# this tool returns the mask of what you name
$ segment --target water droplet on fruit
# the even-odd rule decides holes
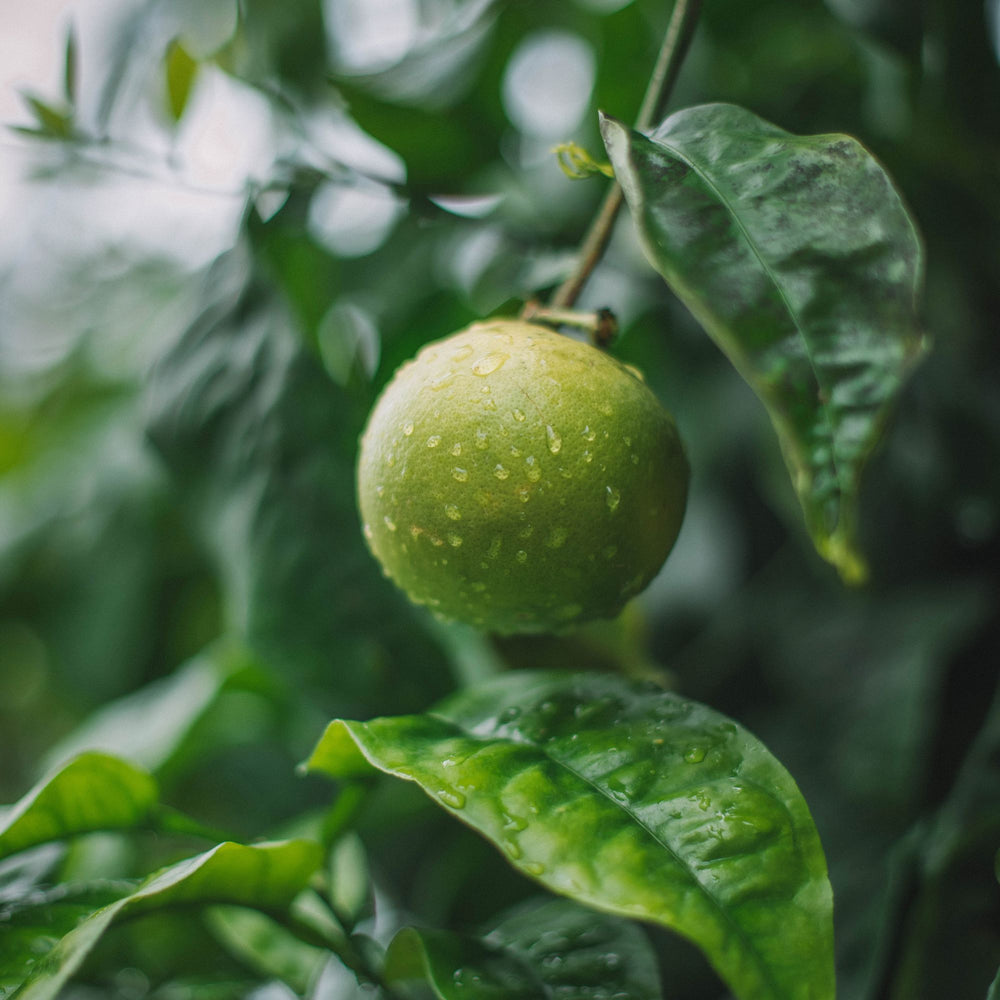
[[[436,448],[440,445],[441,441],[441,435],[431,435],[427,440],[426,444],[427,448],[431,449]]]
[[[431,380],[428,384],[429,388],[434,391],[439,391],[447,386],[454,381],[458,374],[457,372],[449,371]]]
[[[398,529],[396,525],[387,514],[383,519],[383,520],[387,528],[390,532],[394,532]]]
[[[553,427],[546,425],[546,432],[549,450],[553,454],[558,454],[562,446],[562,440],[559,434],[555,431]]]
[[[363,527],[363,533],[364,537],[370,541],[373,537],[373,532],[371,526],[366,522]]]
[[[451,546],[455,548],[460,547],[463,543],[462,537],[453,533],[448,535],[448,541]]]
[[[514,408],[512,412],[512,416],[519,422],[523,422],[526,418],[525,413],[518,408]]]
[[[545,873],[545,866],[537,862],[525,862],[522,866],[524,871],[530,875],[537,877]]]
[[[613,544],[605,547],[602,551],[604,558],[609,560],[615,557],[618,551],[618,546]]]
[[[382,497],[385,491],[385,486],[380,484],[376,486],[376,496],[380,498]]]
[[[393,453],[389,453],[386,457],[385,461],[387,466],[391,467],[390,468],[395,466],[396,459]]]
[[[526,563],[528,556],[526,550],[517,550],[515,557],[518,562],[522,564]]]
[[[456,466],[452,471],[452,476],[456,481],[461,482],[467,481],[469,475],[467,470]]]
[[[510,858],[516,860],[520,858],[522,854],[521,848],[519,846],[514,840],[505,838],[501,842],[504,849]]]
[[[606,416],[612,416],[614,412],[613,408],[610,403],[604,402],[598,406],[601,413]]]
[[[528,467],[526,475],[529,480],[536,483],[541,477],[541,470],[536,464],[536,459],[532,456],[528,456],[525,460],[525,462]]]
[[[502,546],[502,538],[499,536],[495,536],[492,541],[487,552],[488,557],[495,560],[499,556]]]
[[[452,355],[452,360],[456,362],[462,361],[469,357],[473,351],[473,346],[470,344],[465,344],[456,349],[456,350]]]
[[[472,372],[478,376],[486,376],[500,369],[509,357],[508,355],[499,353],[494,353],[485,356],[478,360],[472,367]]]
[[[497,411],[497,405],[492,398],[488,398],[483,401],[484,410],[493,411]]]
[[[480,427],[476,432],[476,447],[481,450],[485,450],[488,446],[488,434],[486,430]]]
[[[412,435],[414,427],[412,421],[408,421],[403,424],[402,430],[404,435],[408,437]]]
[[[583,432],[581,432],[586,441],[593,442],[596,438],[596,431],[592,430],[589,425],[584,427]]]
[[[698,746],[689,746],[682,757],[686,763],[693,764],[702,762],[705,758],[706,754],[705,748]]]
[[[502,481],[508,479],[510,472],[501,464],[497,464],[493,471],[496,478]]]
[[[593,460],[593,455],[589,449],[585,449],[582,456],[585,462],[589,465]]]
[[[456,457],[460,456],[462,452],[462,446],[460,442],[456,442],[452,447],[451,454]]]
[[[510,452],[513,457],[519,457],[523,454],[520,449],[513,445],[511,445]]]
[[[620,491],[611,486],[606,486],[606,504],[610,512],[614,513],[618,509],[621,499]]]
[[[534,531],[534,526],[529,524],[522,528],[519,534],[519,538],[526,540],[531,537]]]
[[[458,507],[453,504],[446,504],[444,508],[447,517],[454,521],[460,520],[462,515]]]
[[[561,526],[555,526],[550,531],[545,543],[547,547],[555,549],[561,547],[565,542],[568,536],[567,530]]]
[[[530,488],[522,486],[515,491],[518,498],[522,503],[527,503],[530,499],[531,495]]]

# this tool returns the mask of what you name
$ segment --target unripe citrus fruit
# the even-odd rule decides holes
[[[590,618],[613,616],[655,576],[676,540],[684,514],[689,469],[672,419],[636,373],[599,350],[537,325],[511,319],[479,323],[424,348],[398,371],[379,397],[362,438],[358,468],[359,504],[367,543],[387,574],[414,600],[443,616],[499,633],[548,631]]]

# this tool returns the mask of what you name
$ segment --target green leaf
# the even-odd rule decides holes
[[[208,852],[170,866],[151,876],[134,892],[91,914],[66,935],[38,962],[17,995],[22,1000],[54,1000],[110,926],[121,918],[136,916],[167,907],[216,903],[233,904],[267,910],[286,908],[303,888],[321,861],[321,848],[312,841],[293,840],[252,846],[224,843]]]
[[[305,995],[330,956],[328,951],[303,942],[268,916],[254,910],[238,906],[214,906],[207,913],[208,924],[215,935],[233,956],[260,975],[281,980],[297,993]]]
[[[120,759],[98,753],[85,753],[73,760],[52,776],[41,781],[18,802],[0,816],[0,858],[49,841],[100,830],[126,829],[137,826],[147,819],[158,798],[157,784],[149,774]]]
[[[187,105],[198,71],[198,63],[188,52],[179,39],[174,39],[168,47],[164,59],[168,107],[173,121],[178,122],[182,116]]]
[[[989,989],[986,1000],[1000,1000],[1000,972],[999,970]]]
[[[70,105],[75,104],[77,93],[78,63],[78,46],[75,26],[71,23],[67,31],[64,54],[63,83],[64,96]]]
[[[73,109],[60,109],[31,94],[22,94],[22,97],[35,117],[39,127],[34,131],[42,137],[54,139],[67,140],[75,135]],[[25,128],[17,131],[26,132]]]
[[[633,684],[609,675],[510,674],[448,700],[433,713],[360,722],[333,721],[306,766],[339,778],[377,769],[411,781],[502,850],[517,869],[554,891],[602,911],[654,922],[679,932],[700,947],[737,996],[759,1000],[823,1000],[834,996],[831,893],[822,849],[806,804],[790,776],[757,739],[720,713],[649,685]]]
[[[624,1000],[651,1000],[661,995],[657,965],[648,939],[634,923],[596,913],[566,900],[552,899],[520,906],[480,940],[439,931],[404,929],[392,940],[385,959],[387,980],[422,978],[428,982],[442,1000],[463,997],[513,998],[558,996],[564,1000],[584,1000],[596,996],[614,996]]]
[[[761,398],[775,428],[815,546],[849,583],[864,580],[867,569],[854,536],[861,468],[878,441],[888,411],[907,373],[926,347],[916,316],[922,273],[922,248],[915,226],[887,174],[857,141],[844,135],[794,136],[739,107],[716,103],[674,113],[648,138],[607,117],[601,121],[605,143],[650,261]]]

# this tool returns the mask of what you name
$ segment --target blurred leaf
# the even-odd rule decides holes
[[[198,71],[198,63],[188,52],[179,39],[174,39],[167,48],[164,59],[164,67],[169,111],[174,122],[179,122],[187,105]]]
[[[236,667],[237,660],[230,650],[216,647],[191,660],[173,673],[139,690],[107,704],[88,717],[82,725],[52,749],[46,756],[51,767],[84,751],[97,750],[127,758],[152,771],[157,771],[172,757],[197,721],[218,696],[227,678]]]
[[[417,783],[430,796],[503,850],[516,868],[556,892],[605,911],[662,924],[696,942],[738,996],[760,998],[833,997],[832,906],[824,856],[808,810],[791,777],[756,739],[721,714],[651,686],[631,684],[611,675],[510,674],[451,698],[430,715],[331,723],[306,766],[341,779],[377,769]]]
[[[300,995],[306,994],[330,956],[326,950],[304,943],[265,914],[239,906],[214,906],[207,913],[208,926],[231,954],[260,975],[279,979]]]
[[[923,254],[914,225],[888,177],[865,149],[848,136],[796,137],[735,106],[717,104],[692,108],[672,115],[648,138],[607,117],[602,122],[605,142],[650,260],[768,407],[816,549],[850,582],[862,581],[867,571],[855,537],[860,470],[881,436],[886,414],[910,368],[925,349],[916,314]]]
[[[1000,971],[998,971],[997,975],[994,979],[987,995],[986,1000],[1000,1000]]]
[[[648,940],[636,924],[599,914],[565,900],[549,900],[520,907],[481,939],[407,927],[395,936],[386,954],[386,977],[389,982],[418,978],[426,980],[442,1000],[456,1000],[461,997],[517,998],[554,995],[567,1000],[583,1000],[598,995],[618,997],[622,1000],[650,1000],[661,996],[656,962]]]
[[[445,684],[443,657],[403,598],[381,577],[362,540],[354,498],[354,456],[364,408],[330,380],[295,331],[289,315],[263,283],[252,279],[246,289],[207,306],[203,314],[159,362],[149,388],[148,432],[166,462],[183,503],[194,518],[221,571],[231,627],[268,664],[318,686],[340,704],[364,706],[376,691],[390,691],[405,704],[424,704]]]
[[[19,801],[0,815],[0,858],[7,856],[45,842],[99,830],[125,829],[134,827],[147,819],[158,798],[157,784],[149,774],[120,759],[97,753],[86,753],[70,762],[54,775],[41,781]]]
[[[370,914],[373,904],[373,890],[365,847],[361,839],[354,832],[347,832],[336,841],[330,850],[330,902],[340,921],[350,931],[360,918]]]
[[[78,63],[78,46],[75,26],[71,23],[67,30],[64,54],[63,81],[63,87],[65,99],[71,106],[75,104],[77,93]]]
[[[151,876],[134,892],[95,912],[74,927],[34,967],[18,994],[22,1000],[55,1000],[108,928],[120,917],[130,917],[177,905],[223,903],[277,910],[285,908],[304,887],[322,859],[319,845],[309,841],[286,841],[252,846],[224,843],[206,853],[177,863]]]
[[[0,908],[0,991],[10,991],[20,986],[58,940],[69,933],[98,908],[111,904],[133,888],[134,884],[110,882],[59,886],[45,891],[38,891],[13,904]]]
[[[37,121],[38,127],[33,131],[40,136],[54,139],[65,140],[73,138],[75,133],[73,109],[60,109],[31,94],[22,93],[22,97]],[[22,132],[29,132],[29,129],[17,129]]]

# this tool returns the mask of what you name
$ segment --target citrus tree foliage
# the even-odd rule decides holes
[[[979,1000],[998,991],[1000,897],[993,866],[1000,840],[996,648],[1000,648],[1000,439],[995,261],[1000,257],[1000,74],[996,3],[705,0],[666,111],[648,129],[632,127],[673,11],[655,0],[242,0],[85,4],[47,31],[60,71],[23,81],[0,157],[0,723],[0,995],[93,996],[468,998],[829,1000],[834,997]],[[626,204],[576,308],[618,318],[611,355],[636,368],[674,417],[693,472],[685,522],[665,569],[619,618],[549,635],[498,638],[440,621],[387,582],[364,545],[354,492],[358,439],[381,387],[420,347],[484,318],[515,319],[567,279],[613,174]]]

